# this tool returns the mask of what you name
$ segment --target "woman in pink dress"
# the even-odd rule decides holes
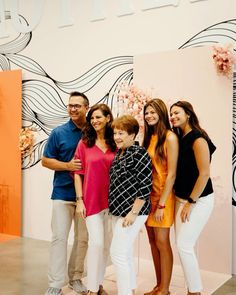
[[[110,167],[116,153],[116,146],[113,137],[113,132],[111,126],[113,118],[110,108],[104,104],[95,104],[90,110],[87,116],[87,125],[84,130],[82,138],[78,145],[75,154],[75,158],[81,159],[82,169],[74,172],[74,176],[77,201],[77,212],[81,217],[85,219],[89,237],[87,257],[87,287],[90,295],[97,294],[106,294],[104,290],[101,288],[105,273],[106,261],[110,248],[105,246],[108,239],[108,203],[109,181],[109,173]]]

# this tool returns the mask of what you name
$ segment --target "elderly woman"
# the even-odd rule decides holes
[[[139,129],[139,125],[136,119],[129,115],[125,115],[116,119],[112,122],[112,127],[114,131],[114,139],[118,149],[119,149],[113,162],[110,171],[109,209],[109,211],[112,215],[113,237],[110,250],[111,258],[116,270],[118,295],[129,295],[133,293],[136,287],[136,281],[133,256],[133,248],[136,237],[147,219],[150,209],[150,202],[149,197],[152,187],[152,166],[150,157],[144,148],[136,145],[134,141]]]

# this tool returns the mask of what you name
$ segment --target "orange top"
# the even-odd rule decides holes
[[[173,192],[171,192],[166,201],[164,211],[164,216],[161,222],[157,221],[153,218],[153,214],[154,214],[156,210],[156,206],[159,201],[164,188],[165,183],[168,172],[167,161],[166,140],[164,144],[164,148],[165,158],[160,162],[157,161],[157,157],[155,151],[157,140],[157,135],[152,135],[149,146],[147,150],[152,160],[153,170],[152,174],[153,180],[153,184],[152,191],[150,196],[151,204],[151,211],[147,220],[147,226],[156,227],[162,227],[166,228],[171,226],[173,224],[174,216],[174,210],[175,200]],[[168,131],[167,136],[171,133]]]

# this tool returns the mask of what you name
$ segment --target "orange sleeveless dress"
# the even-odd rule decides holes
[[[157,141],[157,135],[152,135],[149,146],[147,150],[152,160],[153,169],[152,173],[153,181],[152,191],[150,195],[151,205],[151,211],[149,215],[147,220],[146,225],[152,227],[159,227],[168,228],[173,224],[174,218],[175,197],[173,192],[171,192],[167,199],[165,203],[164,214],[162,221],[157,221],[153,218],[153,214],[154,214],[156,210],[156,206],[160,199],[164,186],[167,175],[167,163],[166,146],[166,142],[164,143],[165,159],[159,164],[156,159],[155,149]],[[171,133],[168,131],[167,136]]]

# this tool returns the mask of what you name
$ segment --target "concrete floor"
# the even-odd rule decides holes
[[[49,242],[25,238],[18,238],[0,242],[0,295],[43,295],[47,287],[47,277]],[[211,295],[236,295],[236,276],[234,276]],[[150,274],[147,278],[143,278],[143,274],[141,272],[140,276],[143,280],[140,285],[140,289],[138,290],[137,295],[141,294],[151,287]],[[107,278],[104,284],[110,294],[108,295],[116,294],[114,279],[110,278],[108,272]],[[183,288],[178,290],[172,287],[171,291],[172,295],[182,294],[184,295],[185,293]],[[69,295],[75,294],[65,287],[64,292]],[[148,270],[142,264],[142,268],[145,268],[145,274]],[[211,294],[209,293],[203,292],[203,294]]]
[[[213,293],[213,295],[236,295],[236,275],[235,275],[230,279],[222,286]]]

